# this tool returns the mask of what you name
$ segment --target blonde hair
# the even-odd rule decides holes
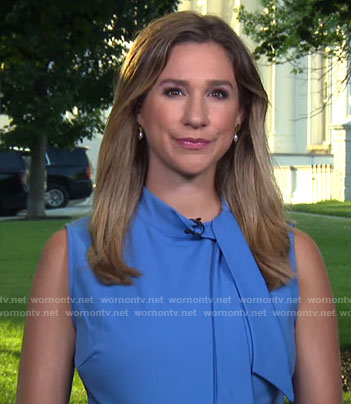
[[[148,154],[146,141],[139,142],[137,138],[138,125],[135,117],[145,96],[156,81],[166,64],[172,47],[183,42],[193,42],[200,43],[212,41],[223,47],[232,61],[239,92],[239,102],[245,113],[240,132],[239,141],[228,150],[219,163],[216,172],[216,189],[219,195],[225,197],[245,236],[269,289],[274,289],[287,283],[294,275],[289,262],[290,245],[282,201],[275,183],[267,147],[264,124],[268,100],[256,68],[248,51],[240,39],[226,23],[214,16],[202,16],[192,12],[179,12],[158,19],[145,28],[135,40],[120,71],[114,102],[100,149],[93,212],[90,225],[92,244],[88,255],[93,269],[101,281],[107,284],[119,283],[126,285],[132,284],[131,276],[141,276],[140,270],[126,266],[123,257],[124,240],[142,193],[148,166]]]

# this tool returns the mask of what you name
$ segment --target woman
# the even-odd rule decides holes
[[[332,297],[324,264],[316,246],[308,236],[286,225],[282,204],[273,180],[264,130],[267,97],[249,53],[230,27],[218,18],[184,12],[170,15],[155,21],[138,36],[123,65],[113,107],[100,150],[97,184],[92,217],[72,223],[51,238],[44,250],[33,285],[32,297],[49,297],[44,305],[31,302],[31,308],[39,311],[52,310],[57,315],[32,317],[27,320],[18,389],[18,403],[66,403],[69,399],[74,363],[82,377],[91,403],[175,404],[262,404],[283,403],[285,396],[299,404],[341,404],[337,327],[334,306],[330,303],[314,305],[310,297]]]

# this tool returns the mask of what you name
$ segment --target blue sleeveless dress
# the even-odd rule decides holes
[[[117,285],[107,286],[101,283],[93,272],[87,260],[87,251],[91,242],[88,230],[89,217],[67,224],[69,243],[69,268],[72,317],[76,331],[75,365],[85,385],[89,404],[282,404],[286,395],[290,401],[294,400],[292,381],[295,365],[295,324],[299,296],[296,276],[288,285],[269,292],[249,247],[227,203],[223,200],[221,213],[211,222],[205,222],[202,235],[191,234],[200,232],[198,225],[180,214],[145,188],[125,243],[125,260],[131,266],[139,269],[144,275],[133,279],[134,286]],[[295,269],[293,238],[291,233],[291,263]]]

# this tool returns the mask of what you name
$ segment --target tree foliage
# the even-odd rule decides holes
[[[102,131],[104,123],[101,116],[101,110],[107,108],[111,103],[113,95],[112,85],[114,73],[125,50],[125,44],[133,39],[136,33],[151,20],[175,10],[178,0],[83,0],[12,0],[0,2],[0,49],[1,113],[9,116],[10,124],[1,131],[1,142],[10,146],[28,147],[33,151],[37,148],[45,149],[46,143],[70,148],[79,139],[93,136],[95,131]],[[41,165],[40,171],[44,171],[43,150],[32,160],[33,164]],[[31,178],[31,183],[36,180]]]
[[[244,33],[249,36],[258,44],[254,51],[256,57],[265,56],[271,61],[276,63],[287,62],[295,62],[310,53],[321,52],[327,56],[331,56],[341,61],[350,56],[351,22],[351,0],[260,0],[262,7],[258,12],[248,12],[244,6],[239,9],[239,19],[244,25]]]

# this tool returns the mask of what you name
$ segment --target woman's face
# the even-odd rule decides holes
[[[198,43],[180,43],[172,49],[167,64],[156,82],[147,94],[137,118],[138,122],[144,130],[149,148],[149,164],[148,177],[160,178],[165,176],[169,179],[177,177],[190,178],[204,175],[208,178],[214,178],[216,167],[218,162],[232,144],[235,127],[241,123],[242,113],[239,103],[238,90],[234,72],[231,61],[223,48],[214,42]]]

